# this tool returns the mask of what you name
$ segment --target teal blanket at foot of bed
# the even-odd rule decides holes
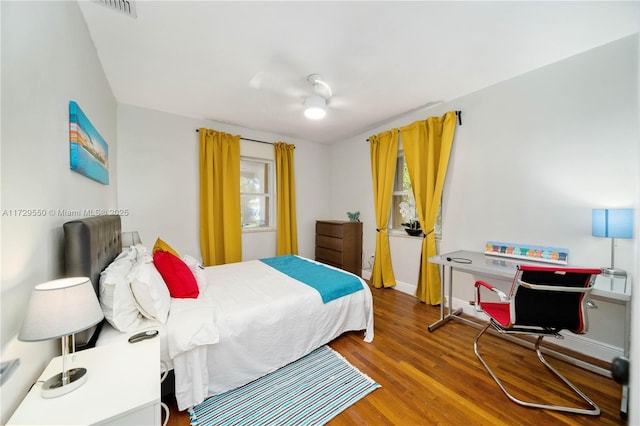
[[[341,271],[303,259],[294,255],[285,255],[268,258],[259,259],[264,263],[281,272],[299,281],[316,289],[320,294],[324,303],[358,291],[363,289],[362,283],[357,277]]]

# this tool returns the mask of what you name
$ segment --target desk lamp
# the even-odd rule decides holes
[[[130,232],[122,232],[121,234],[122,248],[124,249],[134,245],[139,244],[141,243],[141,239],[138,232],[136,231],[132,231]]]
[[[615,238],[632,238],[633,230],[633,209],[592,209],[592,236],[611,238],[611,267],[607,267],[603,268],[603,274],[621,276],[626,276],[626,271],[614,267],[614,254]]]
[[[45,381],[42,387],[42,398],[48,398],[59,397],[80,387],[87,380],[87,370],[83,368],[67,369],[67,355],[69,344],[69,336],[98,324],[104,317],[93,286],[89,278],[83,277],[75,277],[55,280],[36,285],[33,290],[27,311],[26,316],[18,337],[22,341],[40,341],[58,338],[62,338],[62,372],[57,374]]]

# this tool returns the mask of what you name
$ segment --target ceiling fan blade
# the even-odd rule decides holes
[[[251,88],[259,90],[262,86],[264,77],[264,71],[260,71],[254,75],[249,81],[249,85]]]

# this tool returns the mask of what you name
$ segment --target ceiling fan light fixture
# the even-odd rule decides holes
[[[321,119],[325,117],[326,113],[326,100],[322,97],[318,95],[312,95],[305,98],[305,103],[304,101],[305,108],[304,113],[307,118],[315,120]]]

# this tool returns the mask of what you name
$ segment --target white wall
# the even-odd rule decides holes
[[[605,207],[637,207],[638,151],[638,94],[637,37],[630,37],[567,59],[437,106],[409,114],[334,145],[332,152],[332,215],[339,219],[347,209],[360,209],[364,224],[364,258],[375,251],[375,232],[368,136],[452,110],[462,110],[462,126],[457,127],[443,197],[443,235],[439,245],[441,253],[462,249],[481,251],[488,240],[566,247],[570,249],[569,261],[572,265],[605,266],[610,264],[610,240],[591,237],[591,209]],[[394,269],[399,288],[412,293],[416,285],[420,245],[411,237],[391,236],[391,246]],[[585,337],[618,349],[622,348],[621,311],[619,306],[599,302],[600,309],[590,311],[591,332]],[[616,240],[616,265],[632,272],[636,270],[635,240]],[[454,290],[454,298],[463,301],[472,300],[472,276],[462,273]]]
[[[330,161],[330,146],[323,145],[243,128],[213,121],[193,119],[126,105],[118,105],[119,170],[118,191],[119,207],[129,211],[130,215],[123,218],[123,230],[138,230],[145,245],[151,246],[159,236],[179,252],[201,258],[199,235],[198,133],[194,130],[203,127],[240,135],[246,138],[271,142],[284,141],[296,146],[294,155],[295,165],[299,254],[314,258],[315,230],[315,220],[326,218],[329,214],[329,181],[327,177]],[[243,232],[243,260],[253,259],[275,255],[275,232],[258,232]],[[241,140],[241,155],[273,158],[273,146]]]
[[[4,424],[51,358],[59,353],[60,341],[37,343],[20,342],[16,339],[32,289],[36,284],[62,276],[64,272],[62,246],[62,224],[72,218],[58,213],[58,209],[78,210],[116,207],[117,156],[116,143],[116,103],[98,60],[94,47],[76,2],[1,2],[2,71],[1,148],[1,236],[2,253],[1,316],[2,360],[20,358],[20,366],[14,374],[0,389],[0,423]],[[109,145],[111,185],[105,186],[70,170],[69,159],[69,121],[68,104],[71,99],[76,101]],[[45,216],[33,217],[15,216],[15,209],[44,209]]]

